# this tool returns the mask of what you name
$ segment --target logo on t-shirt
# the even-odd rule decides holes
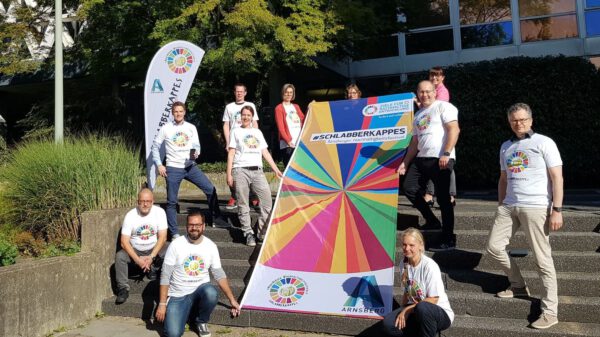
[[[529,163],[529,159],[525,153],[521,151],[516,151],[513,153],[507,158],[506,163],[508,169],[513,173],[518,173],[522,172],[528,167]]]
[[[300,124],[301,122],[299,117],[295,110],[293,111],[291,111],[287,112],[287,116],[288,124]]]
[[[179,131],[172,137],[172,140],[175,145],[179,147],[184,147],[188,144],[189,140],[189,136],[183,132]]]
[[[289,306],[294,305],[308,292],[308,288],[304,280],[296,276],[284,276],[273,281],[268,288],[270,298],[269,302],[278,306]]]
[[[183,264],[184,270],[187,275],[192,276],[197,276],[205,270],[205,263],[201,257],[193,255],[189,255],[191,256],[187,257]]]
[[[431,118],[430,114],[425,114],[423,115],[418,117],[416,125],[416,126],[420,132],[428,128],[431,122]]]
[[[421,301],[425,299],[425,295],[419,284],[413,279],[409,279],[406,283],[404,288],[408,298],[411,302],[416,303]]]
[[[258,148],[260,144],[258,139],[253,135],[251,134],[249,134],[244,137],[243,142],[245,146],[251,149],[256,149]]]
[[[145,224],[138,227],[137,228],[135,232],[136,236],[137,236],[142,240],[147,240],[156,234],[155,230],[153,226],[148,224]]]

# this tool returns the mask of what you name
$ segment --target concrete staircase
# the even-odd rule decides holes
[[[567,199],[564,213],[565,225],[562,231],[551,234],[554,261],[558,274],[559,308],[559,324],[547,330],[539,331],[527,327],[539,314],[539,295],[541,291],[541,283],[535,268],[535,262],[530,254],[517,260],[532,293],[532,299],[498,299],[493,294],[508,287],[508,281],[483,251],[489,229],[493,222],[496,202],[489,196],[458,200],[456,211],[457,250],[440,253],[428,253],[441,267],[452,307],[457,316],[452,327],[443,332],[444,336],[469,337],[482,336],[489,337],[522,336],[600,336],[600,209],[596,203],[599,198],[598,194],[591,193],[587,198],[577,195]],[[227,301],[221,293],[220,303],[210,321],[214,324],[308,331],[347,335],[380,336],[378,320],[244,310],[240,318],[232,319],[225,305]],[[205,235],[215,241],[219,247],[224,269],[235,294],[241,297],[261,247],[245,247],[241,231],[235,226],[230,229],[207,228]],[[103,304],[103,310],[106,315],[139,317],[145,319],[152,319],[158,296],[158,282],[132,279],[130,296],[126,304],[114,305],[115,297],[106,299]],[[398,216],[399,232],[407,227],[416,225],[419,219],[417,213],[402,196]],[[181,209],[184,214],[190,208],[206,208],[202,202],[181,202]],[[523,249],[527,247],[524,235],[518,234],[510,248]],[[440,240],[441,232],[426,233],[428,245]],[[235,212],[226,213],[232,223],[237,224],[237,216]],[[400,292],[397,272],[395,294],[398,301]],[[180,213],[177,221],[185,225],[185,215]],[[574,204],[587,206],[569,206],[569,200],[573,200]],[[180,231],[186,231],[182,225]]]

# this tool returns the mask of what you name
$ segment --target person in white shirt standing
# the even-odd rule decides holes
[[[500,176],[498,186],[498,198],[499,203],[494,224],[490,232],[486,250],[493,260],[498,262],[510,281],[510,287],[496,294],[499,298],[528,297],[529,291],[518,267],[509,257],[506,248],[514,234],[519,228],[523,230],[529,243],[541,277],[543,288],[541,303],[542,315],[530,326],[537,329],[546,329],[558,323],[557,313],[558,305],[557,280],[551,250],[549,236],[550,232],[559,230],[563,224],[562,210],[563,192],[562,160],[555,142],[548,137],[532,132],[532,110],[526,103],[516,103],[507,110],[508,122],[515,136],[503,143],[500,150]]]
[[[424,230],[437,230],[442,229],[442,239],[439,245],[430,247],[430,251],[443,251],[455,248],[456,242],[454,232],[454,211],[450,197],[450,178],[455,162],[455,148],[460,131],[458,121],[458,111],[455,106],[447,102],[436,100],[436,91],[433,83],[429,81],[420,81],[417,90],[418,99],[421,104],[413,123],[412,138],[404,158],[398,169],[400,175],[406,174],[403,186],[406,196],[426,220],[426,224],[419,229]],[[427,183],[429,179],[433,181],[442,218],[442,225],[436,217],[424,199]],[[414,157],[414,162],[409,166]]]
[[[249,210],[248,196],[251,189],[258,196],[260,203],[260,209],[258,222],[257,237],[261,241],[264,237],[272,207],[272,201],[271,190],[263,172],[263,165],[262,158],[264,158],[278,177],[282,177],[282,174],[274,162],[267,148],[267,144],[260,129],[251,127],[252,120],[255,113],[252,106],[243,106],[241,111],[242,127],[234,130],[231,135],[230,139],[227,166],[227,181],[228,185],[235,188],[238,205],[238,215],[248,246],[255,246],[256,242],[252,228]]]
[[[222,267],[218,249],[215,243],[203,235],[206,227],[204,215],[196,210],[187,215],[186,235],[178,238],[170,244],[165,256],[160,280],[159,303],[156,312],[156,317],[159,322],[164,322],[165,337],[179,337],[183,335],[186,323],[190,318],[196,324],[190,328],[196,329],[200,337],[209,337],[208,321],[218,302],[218,294],[216,288],[210,282],[209,270],[226,296],[230,303],[232,317],[240,315],[240,306],[232,292],[225,273]],[[195,311],[191,313],[192,307],[196,307]]]
[[[127,213],[124,219],[122,226],[120,240],[122,249],[116,253],[115,262],[115,272],[117,287],[117,293],[116,304],[121,304],[125,302],[129,296],[128,271],[128,265],[133,262],[137,266],[152,280],[156,279],[160,269],[161,259],[164,254],[164,249],[167,236],[167,222],[165,211],[160,207],[153,205],[154,200],[152,191],[147,188],[143,188],[138,194],[137,202],[138,206]]]
[[[182,180],[188,180],[202,190],[206,196],[209,208],[209,213],[207,219],[209,223],[216,227],[229,227],[228,223],[222,219],[218,203],[217,191],[214,186],[206,176],[197,166],[195,161],[199,157],[201,149],[197,130],[194,125],[185,121],[186,108],[184,103],[177,101],[172,106],[173,121],[163,125],[153,142],[152,151],[153,160],[158,169],[159,174],[166,179],[167,195],[167,206],[166,210],[169,232],[172,238],[178,237],[177,212],[178,192]],[[159,150],[164,141],[166,152],[166,167],[161,161]]]
[[[242,125],[241,118],[241,108],[247,105],[251,106],[256,112],[256,106],[251,102],[246,102],[245,98],[247,94],[247,87],[242,83],[236,83],[234,86],[234,93],[235,101],[226,105],[222,118],[223,124],[223,132],[225,140],[225,149],[228,153],[231,132]],[[227,209],[233,209],[237,208],[234,188],[230,186],[231,196],[226,206]],[[258,128],[258,123],[259,117],[255,112],[252,122],[252,128]]]

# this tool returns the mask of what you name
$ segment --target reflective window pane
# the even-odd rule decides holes
[[[577,37],[578,35],[578,31],[576,17],[575,15],[565,15],[563,16],[559,16],[535,19],[521,21],[521,42],[527,42]]]
[[[498,0],[478,1],[472,0],[470,1],[459,1],[460,22],[464,25],[466,24],[487,23],[510,20],[511,19],[510,0]]]
[[[600,7],[600,0],[586,0],[586,8],[589,8]]]
[[[576,0],[519,0],[519,12],[521,17],[540,16],[563,13],[571,12],[575,12],[575,4]]]
[[[463,49],[501,45],[513,44],[513,35],[512,22],[504,22],[502,23],[498,23],[465,27],[461,28],[461,40]]]
[[[398,36],[374,36],[367,39],[354,41],[354,46],[356,49],[356,53],[353,57],[354,60],[359,60],[397,56],[398,56]]]
[[[435,31],[416,33],[410,33],[406,34],[406,51],[407,55],[425,53],[441,51],[452,50],[454,49],[452,29],[444,29]]]
[[[585,17],[586,27],[587,36],[596,36],[600,35],[600,10],[595,10],[597,11],[590,11],[585,13]]]
[[[409,29],[414,29],[446,25],[450,25],[449,6],[449,0],[405,0],[400,10],[406,17],[406,23]]]

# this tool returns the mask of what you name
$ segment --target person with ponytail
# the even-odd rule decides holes
[[[449,328],[454,318],[454,314],[451,308],[443,283],[440,269],[436,262],[424,254],[424,238],[420,231],[414,228],[409,228],[402,233],[401,238],[403,257],[400,267],[401,273],[401,284],[403,291],[401,306],[387,315],[383,321],[383,329],[388,336],[412,336],[435,337],[438,332]]]

